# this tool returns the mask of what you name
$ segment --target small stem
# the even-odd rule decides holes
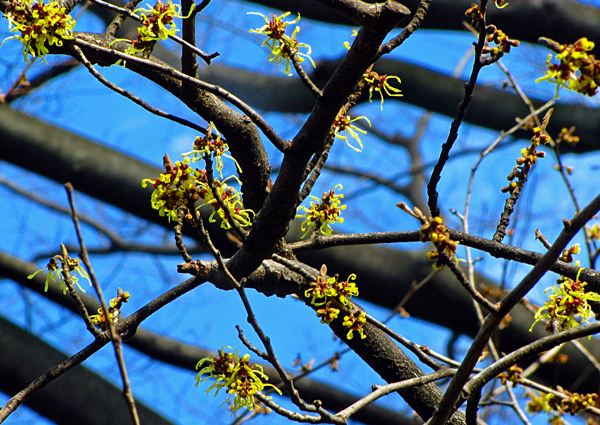
[[[93,76],[104,85],[114,91],[129,99],[135,103],[141,106],[148,111],[156,115],[170,120],[200,132],[205,135],[207,130],[187,120],[178,117],[151,106],[143,100],[124,89],[121,88],[109,81],[96,70],[86,57],[82,51],[78,46],[73,46],[79,58],[84,65]]]
[[[124,395],[126,399],[132,421],[136,425],[140,425],[140,422],[134,398],[131,389],[121,348],[121,336],[115,331],[113,322],[111,319],[110,311],[104,299],[101,288],[97,280],[89,259],[86,247],[83,240],[78,219],[73,197],[73,187],[71,183],[66,183],[65,186],[68,196],[72,212],[72,217],[78,239],[81,249],[81,257],[88,270],[89,275],[102,307],[106,321],[107,326],[120,370],[124,388]]]

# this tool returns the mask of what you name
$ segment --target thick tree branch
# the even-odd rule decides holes
[[[4,106],[0,108],[0,158],[62,183],[72,181],[76,189],[116,206],[139,217],[168,228],[168,222],[149,207],[150,190],[141,188],[140,177],[155,177],[161,170],[108,148]],[[373,276],[370,286],[361,287],[361,298],[393,310],[414,282],[422,280],[432,268],[424,253],[401,251],[380,246],[341,246],[301,255],[301,259],[317,269],[324,263],[341,275]],[[410,314],[448,328],[454,332],[475,336],[478,329],[471,298],[456,284],[453,276],[444,270],[434,277],[425,288],[414,295],[405,307]],[[566,351],[571,360],[567,365],[547,364],[540,369],[538,376],[557,380],[553,383],[568,387],[584,373],[579,389],[583,392],[597,392],[600,374],[586,372],[587,360],[578,352],[567,347]],[[533,319],[527,309],[519,305],[510,313],[513,321],[502,333],[500,351],[509,352],[543,336],[543,330],[528,331]],[[216,226],[211,236],[224,256],[233,254],[234,248],[230,240]],[[471,238],[469,245],[483,249],[498,257],[503,257],[501,250],[487,249],[485,239]],[[583,342],[595,357],[600,357],[600,344],[594,340]],[[515,249],[516,260],[533,264],[537,259]],[[302,233],[298,227],[293,226],[290,238],[299,238]],[[481,285],[494,285],[489,279],[479,276],[476,281]],[[184,226],[184,233],[190,235],[189,226]]]

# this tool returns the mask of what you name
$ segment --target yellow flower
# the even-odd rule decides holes
[[[358,296],[359,294],[358,289],[354,281],[356,278],[356,274],[352,273],[348,277],[347,281],[337,282],[335,286],[337,294],[338,299],[340,303],[348,307],[353,307],[349,300],[354,296]]]
[[[351,123],[356,121],[362,119],[366,120],[370,127],[371,124],[368,118],[364,116],[358,117],[352,120],[349,115],[344,116],[340,114],[334,122],[330,133],[343,140],[345,140],[349,147],[360,153],[362,148],[363,150],[363,145],[361,140],[357,133],[367,134],[367,132],[351,124]],[[348,133],[352,138],[356,139],[361,149],[355,147],[351,145],[348,139]]]
[[[142,26],[137,28],[138,35],[126,52],[132,55],[139,54],[143,56],[149,56],[158,40],[165,40],[170,36],[175,36],[177,31],[174,18],[186,19],[189,15],[185,17],[181,15],[180,6],[168,0],[166,4],[159,0],[153,8],[148,4],[148,9],[140,8],[134,10],[134,12],[145,12],[140,14],[140,22]],[[194,7],[193,3],[190,9],[190,15]]]
[[[296,35],[299,31],[301,27],[296,27],[292,33],[291,37],[286,35],[286,27],[300,21],[300,15],[293,21],[284,22],[283,19],[292,13],[287,12],[278,17],[274,15],[271,22],[265,15],[255,12],[250,12],[249,14],[262,16],[265,20],[267,24],[260,28],[250,30],[250,33],[255,33],[267,36],[267,39],[263,42],[262,46],[268,46],[271,51],[267,61],[280,65],[281,72],[291,77],[290,67],[291,51],[297,55],[299,62],[304,62],[304,58],[308,58],[313,66],[316,67],[316,65],[310,56],[311,52],[311,47],[307,44],[298,42]],[[300,47],[307,48],[306,54],[299,51]]]
[[[302,239],[313,230],[320,230],[323,234],[328,235],[332,233],[331,224],[336,223],[343,223],[344,219],[340,215],[342,210],[346,209],[346,205],[341,205],[341,199],[344,196],[340,194],[336,195],[334,191],[343,189],[342,185],[338,184],[330,192],[324,192],[321,200],[311,195],[310,197],[319,203],[311,202],[310,208],[299,206],[297,211],[303,210],[306,214],[297,214],[295,218],[306,218],[300,228],[305,232],[302,236]]]
[[[222,171],[224,166],[222,156],[224,156],[234,161],[239,172],[241,173],[241,169],[234,157],[225,154],[229,151],[229,147],[227,143],[223,141],[221,135],[212,121],[207,130],[207,135],[204,137],[196,137],[192,151],[182,154],[181,157],[190,157],[192,162],[196,162],[202,159],[203,155],[212,155],[216,161],[216,168],[221,178],[223,178]],[[213,129],[218,137],[214,138],[212,133]]]
[[[598,91],[598,87],[600,84],[600,60],[596,60],[594,56],[586,53],[594,48],[594,43],[585,38],[581,38],[572,44],[566,45],[560,45],[560,52],[556,55],[556,59],[560,60],[560,64],[555,64],[551,63],[552,54],[548,56],[546,63],[548,66],[545,76],[537,79],[536,82],[547,80],[550,82],[557,84],[556,97],[558,97],[559,88],[562,87],[590,97],[594,96]]]
[[[350,316],[345,316],[344,319],[343,326],[349,328],[347,335],[347,339],[353,339],[353,332],[357,331],[362,339],[366,338],[363,327],[366,322],[366,316],[364,312],[360,312],[356,318],[353,312]]]
[[[579,326],[577,316],[579,316],[581,321],[588,323],[590,317],[595,316],[588,301],[600,301],[600,294],[585,291],[586,282],[582,282],[578,279],[582,269],[581,268],[575,281],[562,276],[558,281],[559,285],[555,285],[546,289],[545,294],[551,293],[547,302],[535,313],[535,320],[530,329],[530,332],[537,322],[547,318],[552,321],[559,320],[562,330],[567,330]],[[545,328],[550,331],[550,327]]]
[[[329,324],[338,317],[340,310],[336,308],[330,307],[332,301],[328,301],[325,307],[317,310],[317,317],[321,317],[321,323],[325,324]]]
[[[72,39],[75,22],[70,15],[65,13],[66,9],[60,6],[57,0],[51,0],[49,4],[39,3],[34,3],[30,0],[23,0],[19,1],[13,0],[7,6],[3,16],[9,20],[9,31],[18,32],[22,34],[6,38],[3,42],[10,39],[19,39],[23,44],[23,55],[26,62],[31,63],[30,56],[34,59],[38,57],[45,61],[45,56],[49,51],[47,46],[63,46],[63,39]]]
[[[39,270],[28,276],[28,279],[32,279],[39,273],[45,270],[48,270],[48,274],[45,283],[44,291],[47,292],[49,283],[50,280],[54,282],[58,279],[62,282],[60,289],[62,289],[65,295],[67,288],[62,273],[65,266],[67,267],[71,274],[71,278],[81,291],[85,293],[85,291],[78,282],[79,279],[75,273],[79,274],[79,276],[87,279],[91,287],[91,283],[87,273],[79,264],[79,259],[73,259],[69,258],[65,261],[62,256],[58,255],[52,257],[46,267],[46,268]],[[62,262],[61,263],[60,267],[58,261]]]
[[[387,95],[392,96],[403,96],[400,89],[394,87],[389,84],[389,80],[394,79],[401,83],[400,77],[394,76],[380,75],[372,71],[364,74],[363,77],[364,81],[369,85],[369,101],[372,102],[372,97],[373,91],[379,92],[381,99],[381,110],[383,110],[383,105],[384,99],[382,89]]]
[[[200,370],[196,377],[196,386],[207,379],[212,377],[217,381],[211,385],[207,391],[207,395],[212,389],[216,389],[215,397],[222,388],[227,388],[227,391],[230,395],[223,405],[230,400],[232,395],[234,395],[234,403],[232,413],[243,407],[253,410],[256,406],[255,394],[260,393],[268,386],[273,388],[280,394],[282,394],[280,390],[272,384],[264,383],[263,380],[268,380],[268,376],[264,373],[263,368],[259,365],[254,365],[249,362],[250,355],[246,354],[240,359],[237,351],[229,353],[225,352],[225,348],[231,349],[231,347],[223,347],[219,352],[219,357],[209,357],[201,359],[195,367]],[[208,365],[201,368],[204,364]]]

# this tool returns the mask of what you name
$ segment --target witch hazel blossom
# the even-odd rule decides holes
[[[157,41],[166,39],[176,35],[177,30],[174,18],[186,19],[190,16],[181,16],[181,9],[179,5],[173,3],[169,0],[165,4],[160,0],[158,0],[154,7],[147,5],[149,9],[139,8],[134,10],[134,12],[142,12],[140,16],[140,22],[142,26],[137,28],[138,34],[137,38],[131,41],[131,45],[125,53],[133,55],[149,56],[151,53]],[[190,15],[194,7],[193,3],[190,9]]]
[[[378,92],[381,98],[381,110],[383,110],[383,105],[384,101],[383,92],[385,92],[388,96],[397,97],[403,96],[401,90],[389,84],[389,81],[394,79],[399,83],[401,83],[400,77],[396,76],[380,75],[373,71],[363,74],[363,79],[369,87],[369,101],[372,101],[373,92]]]
[[[236,189],[228,185],[226,181],[232,179],[239,181],[233,175],[221,181],[213,179],[214,193],[209,184],[206,170],[195,169],[190,166],[191,161],[188,156],[182,161],[177,161],[173,164],[168,155],[164,155],[164,164],[165,172],[155,179],[142,179],[142,188],[150,184],[155,188],[151,196],[152,208],[158,210],[160,216],[165,216],[170,220],[177,220],[179,207],[183,207],[189,210],[199,200],[205,201],[196,208],[198,209],[205,205],[213,206],[213,211],[209,218],[210,223],[216,222],[215,215],[219,215],[222,219],[221,228],[230,230],[231,226],[226,213],[215,196],[219,196],[229,210],[232,219],[242,226],[251,226],[254,213],[252,210],[244,208],[240,195]]]
[[[358,152],[361,152],[363,148],[362,142],[358,133],[367,134],[367,132],[352,124],[352,123],[362,119],[366,121],[371,126],[370,120],[365,116],[361,116],[353,119],[348,115],[339,115],[335,120],[330,131],[330,134],[345,141],[349,147]],[[348,136],[353,138],[359,143],[360,149],[354,146],[349,142]]]
[[[234,395],[232,414],[236,411],[242,408],[246,408],[251,411],[257,406],[257,401],[255,395],[262,392],[266,387],[271,387],[281,395],[281,391],[273,385],[268,383],[264,383],[268,378],[260,365],[249,363],[250,355],[246,354],[241,359],[237,350],[233,351],[232,347],[223,347],[219,352],[217,357],[211,356],[201,359],[196,366],[199,371],[195,379],[197,387],[202,382],[210,378],[217,379],[207,390],[207,395],[211,390],[215,389],[215,396],[217,396],[220,390],[225,388],[229,396],[222,405],[228,402]],[[232,352],[226,352],[225,348],[229,348]]]
[[[553,331],[553,323],[557,323],[561,330],[567,330],[578,326],[583,322],[588,323],[590,318],[595,317],[589,302],[592,301],[596,302],[600,301],[600,294],[586,291],[587,282],[579,280],[582,269],[580,269],[575,280],[563,276],[557,280],[557,284],[546,289],[544,293],[548,295],[549,299],[536,313],[535,320],[530,329],[530,332],[538,322],[545,319],[551,320],[546,327],[547,331]]]
[[[239,172],[241,173],[241,168],[236,160],[231,156],[226,154],[229,150],[229,146],[223,139],[213,122],[211,122],[207,129],[207,133],[205,137],[196,137],[192,151],[182,154],[181,157],[189,157],[193,163],[203,159],[204,155],[208,155],[214,157],[216,162],[216,168],[221,178],[223,178],[222,172],[224,165],[222,157],[225,157],[233,160]],[[216,134],[216,137],[213,136],[213,129]]]
[[[66,9],[59,4],[57,0],[52,0],[47,4],[30,0],[9,1],[3,16],[9,21],[9,31],[21,33],[18,35],[6,38],[2,43],[10,39],[19,39],[23,45],[23,57],[28,64],[38,56],[45,62],[45,56],[49,51],[48,46],[62,46],[64,40],[73,38],[73,30],[75,22],[70,15],[66,13]]]
[[[361,339],[365,339],[367,337],[364,331],[364,325],[366,322],[366,315],[362,310],[359,314],[352,313],[344,318],[343,326],[349,329],[349,330],[346,336],[348,340],[352,340],[354,336],[353,334],[355,331],[359,334]]]
[[[85,293],[85,291],[79,283],[79,277],[87,279],[91,287],[91,281],[86,271],[80,266],[79,259],[73,259],[69,257],[64,257],[60,255],[56,255],[51,258],[49,262],[45,268],[39,270],[28,276],[28,279],[33,279],[38,274],[43,271],[48,271],[47,277],[45,283],[44,291],[47,293],[50,281],[55,282],[59,279],[62,283],[59,289],[63,289],[63,294],[66,294],[67,288],[64,279],[63,270],[68,270],[71,276],[72,281],[81,291]]]
[[[316,203],[311,201],[311,207],[299,206],[297,212],[303,210],[305,214],[297,214],[295,218],[306,218],[300,227],[304,233],[302,239],[312,231],[319,231],[326,236],[332,234],[331,224],[338,223],[343,223],[344,219],[340,217],[341,211],[346,209],[346,205],[341,205],[342,194],[335,194],[336,190],[341,191],[343,188],[341,184],[337,184],[333,189],[328,192],[324,192],[321,199],[311,196],[309,197],[318,202]]]
[[[290,63],[292,51],[301,63],[307,58],[315,68],[316,65],[310,56],[312,51],[310,46],[304,43],[300,43],[296,38],[297,33],[300,31],[300,27],[296,26],[291,36],[286,35],[286,27],[297,23],[300,19],[300,14],[294,21],[287,21],[282,20],[291,14],[291,12],[287,12],[279,16],[274,16],[271,21],[265,15],[255,12],[250,12],[247,14],[262,16],[265,20],[267,24],[257,29],[251,29],[249,33],[254,33],[267,36],[261,47],[266,46],[271,50],[268,61],[279,65],[282,72],[288,76],[292,76]],[[300,48],[306,49],[305,53],[301,52]]]
[[[535,80],[536,82],[547,81],[557,84],[556,93],[557,98],[561,87],[591,97],[595,96],[598,92],[600,84],[600,60],[597,60],[593,54],[587,54],[596,46],[593,42],[584,37],[571,44],[562,45],[551,40],[545,39],[549,44],[549,47],[557,53],[555,58],[561,62],[556,64],[552,63],[552,55],[548,56],[546,63],[548,67],[545,75]]]

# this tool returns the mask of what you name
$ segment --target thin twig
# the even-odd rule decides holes
[[[439,252],[440,257],[444,258],[445,263],[454,274],[461,284],[478,304],[484,307],[492,314],[497,314],[499,309],[497,305],[493,304],[479,293],[472,282],[467,277],[458,265],[456,260],[449,255],[444,251]]]
[[[109,36],[114,36],[117,32],[126,18],[132,14],[135,8],[142,0],[129,0],[125,6],[125,8],[121,8],[112,4],[100,1],[94,1],[98,6],[103,7],[120,12],[112,21],[107,27],[104,33]]]
[[[107,326],[120,370],[124,388],[124,393],[128,406],[132,421],[136,425],[140,425],[140,422],[134,398],[131,389],[121,348],[121,339],[120,334],[116,333],[109,309],[104,299],[101,288],[97,280],[89,259],[86,247],[84,243],[79,224],[73,197],[73,187],[70,183],[66,183],[65,186],[72,212],[72,218],[81,249],[81,257],[88,270],[89,275],[102,307]]]
[[[263,117],[252,108],[240,99],[231,93],[216,85],[210,84],[187,75],[178,71],[172,67],[163,65],[149,60],[126,54],[118,50],[103,47],[96,44],[85,41],[79,38],[68,40],[81,47],[89,48],[122,60],[126,62],[130,62],[164,73],[222,98],[228,101],[247,115],[258,128],[262,131],[278,150],[285,153],[290,148],[291,143],[281,138],[271,126],[265,121]]]
[[[531,425],[527,417],[519,405],[518,401],[515,395],[513,390],[509,385],[507,382],[506,388],[508,393],[511,400],[511,405],[521,420],[524,424],[525,425]]]
[[[78,312],[84,321],[88,330],[96,339],[101,333],[94,325],[82,300],[74,286],[70,268],[68,266],[69,257],[68,252],[65,246],[61,244],[63,262],[62,273],[64,277],[64,281],[75,304]]]
[[[506,233],[506,229],[510,222],[510,218],[515,206],[526,183],[530,172],[535,164],[535,161],[524,162],[520,167],[518,175],[514,170],[512,174],[513,178],[514,187],[510,187],[510,197],[505,201],[505,205],[492,240],[501,243]],[[554,109],[549,109],[545,115],[542,123],[540,127],[540,135],[546,135],[546,127]],[[532,138],[533,153],[530,155],[536,155],[535,150],[535,145]],[[517,182],[514,182],[514,178],[516,178]]]
[[[420,231],[400,231],[398,232],[381,232],[350,234],[343,234],[321,235],[309,240],[296,242],[289,245],[295,254],[301,254],[331,247],[370,244],[415,242],[420,242]],[[489,240],[452,229],[448,229],[451,239],[460,243],[491,254],[496,257],[531,265],[535,265],[543,258],[542,254],[494,242]],[[575,279],[581,269],[581,279],[591,283],[600,284],[600,272],[587,268],[582,269],[573,265],[561,261],[557,261],[548,269],[556,274]]]
[[[471,373],[489,339],[505,315],[517,304],[548,270],[556,261],[562,251],[574,236],[600,209],[600,194],[571,220],[564,220],[564,228],[552,246],[527,275],[522,280],[499,304],[499,315],[488,315],[483,325],[468,351],[463,362],[451,382],[435,413],[429,421],[429,425],[440,425],[446,422],[453,412],[463,402],[462,394],[465,394],[465,385],[472,385],[472,380],[467,384]],[[579,327],[566,332],[573,331],[579,338],[579,333],[583,327],[587,332],[593,324]],[[566,333],[559,333],[563,338]],[[557,340],[555,344],[565,341]],[[514,356],[519,350],[510,354]],[[564,340],[573,339],[569,337]]]
[[[138,97],[114,84],[109,81],[95,69],[78,46],[73,46],[79,57],[79,58],[84,65],[93,76],[104,85],[119,94],[129,99],[135,103],[141,106],[148,111],[156,115],[170,120],[182,125],[193,129],[203,134],[207,134],[207,130],[185,119],[173,115],[153,107]]]
[[[384,45],[379,48],[376,58],[378,59],[385,54],[389,53],[393,50],[398,47],[418,29],[426,16],[431,2],[431,0],[421,0],[418,8],[410,22],[401,33],[401,34],[394,38]]]
[[[438,363],[426,354],[423,351],[420,346],[413,342],[400,335],[392,330],[384,324],[380,322],[365,312],[365,316],[368,322],[372,324],[379,329],[403,345],[417,356],[421,362],[432,368],[433,370],[437,371],[441,369],[445,369],[445,366]]]
[[[242,228],[240,224],[236,221],[229,207],[224,200],[221,193],[217,189],[213,175],[212,166],[212,160],[210,154],[206,154],[203,158],[205,160],[206,168],[206,175],[208,184],[212,192],[214,198],[224,213],[225,218],[233,230],[233,232],[238,239],[243,242],[246,238],[248,234],[248,231]]]
[[[438,161],[433,170],[427,187],[428,203],[432,217],[440,216],[440,210],[437,201],[438,197],[437,188],[437,184],[441,178],[441,174],[445,164],[449,158],[449,154],[458,136],[458,131],[466,115],[466,112],[473,98],[473,93],[477,80],[480,71],[484,65],[481,60],[481,53],[485,43],[487,32],[485,25],[485,19],[479,20],[480,31],[479,38],[475,48],[475,56],[471,74],[469,80],[465,86],[465,92],[457,110],[454,121],[452,122],[449,134],[446,141],[443,145]],[[481,9],[485,17],[485,6],[482,4]]]
[[[239,325],[236,325],[236,329],[238,330],[238,337],[247,348],[253,352],[258,356],[267,361],[268,361],[268,354],[267,354],[263,352],[248,341]]]
[[[485,157],[491,153],[506,137],[514,133],[523,127],[523,125],[527,123],[527,121],[550,108],[556,103],[555,99],[552,99],[541,107],[533,111],[506,132],[503,131],[500,136],[481,153],[479,158],[473,167],[472,167],[470,175],[464,214],[466,220],[468,219],[471,201],[472,189],[474,181],[474,178],[479,166]],[[468,227],[464,229],[466,234],[468,232]]]
[[[403,306],[407,303],[414,294],[428,282],[440,271],[433,269],[428,275],[419,282],[413,281],[409,289],[403,298],[398,304],[392,311],[388,317],[382,323],[387,323],[391,319],[399,312],[403,310]]]
[[[183,241],[182,226],[183,228],[183,219],[186,212],[183,207],[178,210],[177,224],[174,227],[174,236],[177,248],[178,248],[179,252],[183,259],[187,263],[191,263],[193,260],[189,254],[185,245]]]
[[[352,405],[336,414],[337,417],[341,417],[347,420],[353,414],[360,409],[385,395],[408,388],[410,388],[425,385],[432,382],[452,376],[455,372],[455,370],[448,368],[444,368],[433,373],[402,381],[381,386],[373,386],[374,390],[372,393],[364,397]]]
[[[321,174],[322,169],[328,158],[329,152],[333,144],[335,138],[333,135],[329,135],[322,149],[314,155],[307,168],[307,173],[310,173],[298,195],[297,205],[302,203],[310,193],[314,185]]]
[[[106,34],[110,36],[114,36],[123,19],[124,15],[139,22],[141,18],[132,11],[141,0],[136,0],[127,4],[125,8],[120,7],[100,0],[89,0],[91,1],[100,7],[106,8],[120,13],[107,28]],[[169,38],[176,42],[185,48],[193,52],[205,61],[209,65],[211,64],[211,60],[220,55],[218,52],[208,54],[199,49],[195,46],[175,35],[169,35]],[[114,24],[119,17],[121,20],[118,25]],[[129,4],[133,4],[132,8]]]
[[[301,80],[309,90],[315,97],[316,99],[320,99],[323,95],[323,93],[314,83],[307,74],[301,64],[300,60],[297,55],[295,50],[291,47],[287,41],[284,41],[285,45],[286,52],[288,53],[290,58],[297,73]]]
[[[264,404],[278,414],[288,419],[302,423],[312,423],[316,424],[321,423],[330,423],[342,425],[346,424],[348,422],[341,419],[338,419],[333,415],[321,408],[320,409],[326,413],[328,417],[324,417],[323,415],[313,416],[294,412],[280,406],[271,400],[271,398],[259,393],[253,395],[260,400]],[[328,419],[329,417],[333,419]]]
[[[575,347],[575,348],[583,354],[586,358],[594,367],[597,371],[600,371],[600,363],[585,347],[577,340],[572,340],[571,342]]]

